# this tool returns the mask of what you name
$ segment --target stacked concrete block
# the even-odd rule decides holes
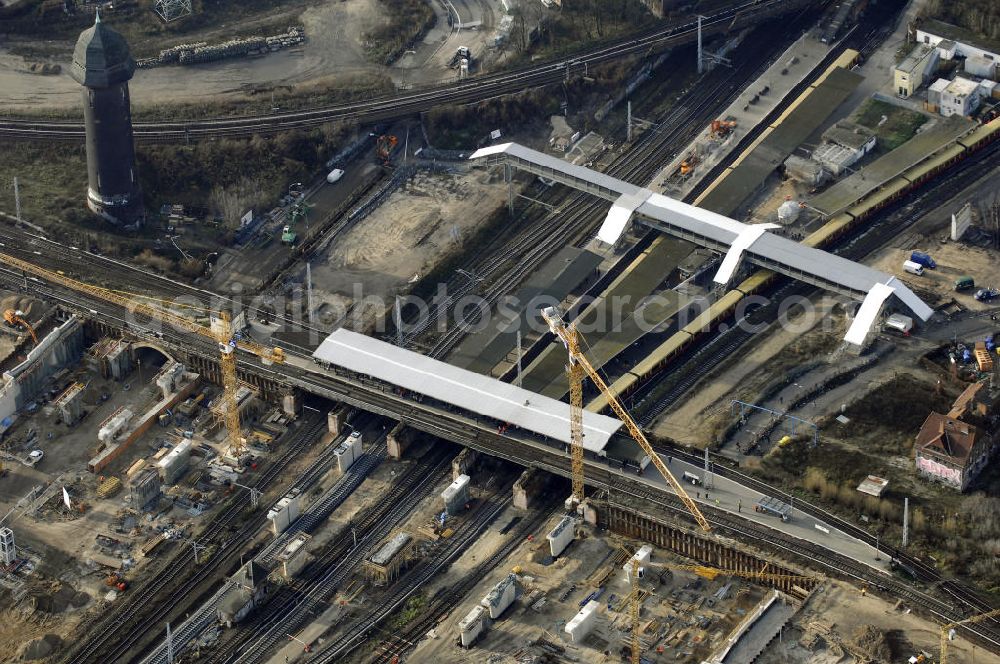
[[[564,516],[556,526],[547,536],[550,547],[550,552],[553,557],[559,556],[573,540],[575,533],[576,519],[570,516]]]
[[[468,501],[468,490],[471,478],[467,475],[459,475],[459,477],[454,481],[442,492],[441,497],[443,501],[445,510],[449,516],[454,516],[463,510],[465,505]]]

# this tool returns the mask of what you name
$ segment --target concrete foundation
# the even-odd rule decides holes
[[[513,486],[513,506],[517,508],[526,510],[531,509],[535,499],[544,490],[548,483],[549,477],[548,473],[532,468],[525,470]]]
[[[486,611],[484,607],[480,606],[476,606],[459,622],[460,640],[461,646],[467,648],[471,647],[479,636],[485,630]]]
[[[480,453],[474,449],[468,448],[464,448],[452,462],[452,474],[453,480],[457,479],[462,475],[471,475],[478,463],[480,458]]]
[[[62,421],[69,426],[75,425],[81,418],[83,414],[83,401],[82,396],[85,386],[81,383],[76,382],[69,386],[57,399],[53,405],[59,410]]]
[[[296,489],[294,489],[276,502],[276,504],[269,511],[266,518],[272,523],[272,530],[276,537],[286,530],[291,523],[297,519],[300,513],[300,492]]]
[[[460,475],[457,479],[442,492],[441,497],[443,501],[444,509],[449,516],[454,516],[463,511],[468,500],[468,490],[471,478],[467,475]]]
[[[550,547],[550,554],[554,557],[559,556],[568,546],[573,541],[575,534],[576,519],[566,515],[547,536]]]
[[[129,479],[129,492],[132,508],[137,511],[143,511],[154,508],[158,501],[161,493],[160,477],[154,468],[145,468]]]
[[[282,397],[282,409],[284,414],[290,417],[296,417],[301,409],[301,399],[298,394],[287,394]]]

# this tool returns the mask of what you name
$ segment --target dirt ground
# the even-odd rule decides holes
[[[346,0],[334,3],[319,3],[304,10],[300,16],[290,15],[287,22],[303,24],[308,40],[302,46],[274,53],[262,58],[242,58],[188,67],[172,66],[138,70],[129,86],[134,106],[156,105],[168,102],[208,102],[222,98],[243,98],[246,87],[295,85],[323,78],[335,88],[335,81],[386,70],[365,60],[362,36],[379,22],[386,20],[377,0]],[[80,87],[69,75],[73,43],[43,59],[28,59],[11,52],[10,46],[0,48],[0,88],[5,91],[0,106],[8,111],[50,109],[77,109],[80,104]],[[230,27],[227,31],[217,28],[187,35],[177,43],[188,43],[199,40],[220,41],[240,33],[240,27]],[[30,65],[37,62],[61,65],[61,74],[44,76],[30,71]],[[261,112],[270,109],[269,100],[261,100]],[[244,28],[253,28],[253,21]]]
[[[858,628],[870,625],[885,633],[892,652],[892,662],[905,662],[911,656],[926,652],[937,662],[940,636],[939,625],[917,616],[905,607],[895,609],[892,603],[870,595],[864,596],[855,588],[841,583],[831,583],[815,593],[790,623],[781,640],[775,640],[757,661],[763,664],[832,664],[845,661],[829,643],[834,640],[852,647]],[[1000,658],[980,648],[974,648],[960,637],[949,644],[949,661],[962,663],[993,664],[1000,663]],[[829,631],[831,636],[822,638],[826,643],[814,651],[810,651],[798,643],[811,624],[821,633]]]
[[[980,302],[973,297],[975,290],[955,292],[954,281],[963,276],[973,276],[977,288],[986,287],[1000,288],[1000,275],[996,267],[1000,257],[1000,252],[990,248],[985,248],[959,242],[943,241],[932,237],[906,248],[892,247],[881,252],[871,265],[877,269],[895,274],[916,292],[931,291],[943,301],[954,299],[965,309],[982,310],[995,307],[998,301]],[[923,275],[918,276],[903,271],[902,265],[914,250],[926,251],[937,263],[936,269],[925,269]]]
[[[495,174],[477,171],[464,175],[419,173],[371,214],[339,240],[328,247],[325,254],[311,264],[316,301],[334,305],[321,312],[324,324],[332,324],[347,305],[351,306],[363,297],[383,304],[453,252],[462,250],[463,240],[474,234],[478,226],[505,201],[506,188]],[[370,323],[380,306],[371,304],[357,320],[363,326]],[[304,269],[297,279],[304,282]]]
[[[412,651],[410,661],[434,661],[458,664],[476,662],[514,662],[531,649],[530,644],[540,637],[567,650],[560,661],[614,662],[627,635],[627,605],[622,602],[630,589],[620,569],[615,569],[598,601],[602,604],[593,633],[578,644],[571,643],[563,627],[579,611],[582,601],[595,589],[588,581],[592,574],[610,565],[617,545],[591,531],[574,541],[553,563],[547,556],[549,549],[545,536],[563,515],[554,513],[529,541],[524,541],[508,558],[483,579],[474,591]],[[721,578],[710,582],[687,572],[676,571],[658,580],[659,573],[650,571],[640,586],[651,593],[643,602],[641,618],[646,655],[652,661],[699,661],[726,636],[748,609],[763,597],[763,589],[733,580],[727,599],[717,600],[713,595],[730,580]],[[518,567],[520,597],[487,629],[470,650],[459,648],[457,624],[499,580]],[[499,544],[500,537],[495,530],[521,512],[512,508],[498,518],[495,525],[447,571],[426,588],[429,595],[463,575]],[[663,562],[686,562],[658,551],[653,559]],[[702,630],[688,621],[693,618],[706,620],[708,627]],[[662,642],[665,654],[659,660],[651,649]],[[528,606],[544,597],[540,605]]]

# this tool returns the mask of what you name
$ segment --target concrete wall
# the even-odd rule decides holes
[[[58,371],[79,361],[84,349],[84,336],[81,322],[74,316],[41,339],[36,347],[31,350],[24,361],[3,374],[6,391],[11,389],[16,410],[20,409],[32,401],[45,386],[46,381]],[[0,398],[0,408],[9,408],[10,394]],[[5,416],[4,410],[0,410],[0,420]],[[15,383],[17,388],[10,387],[9,383]]]

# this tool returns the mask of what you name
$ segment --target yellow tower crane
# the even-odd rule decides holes
[[[947,650],[949,642],[955,638],[956,634],[955,628],[964,625],[969,625],[978,623],[988,619],[1000,617],[1000,609],[996,609],[988,612],[942,626],[940,634],[940,664],[947,664],[948,660]]]
[[[10,326],[20,325],[28,332],[37,347],[38,342],[38,338],[33,328],[23,317],[21,312],[8,309],[4,311],[4,319]]]
[[[762,571],[722,569],[703,565],[666,563],[649,561],[649,566],[678,571],[684,571],[694,573],[709,580],[713,580],[719,576],[728,576],[744,578],[760,581],[813,581],[813,577],[802,575],[776,574]],[[631,664],[639,664],[641,660],[641,641],[639,632],[640,616],[640,598],[638,582],[639,572],[639,562],[625,546],[618,544],[618,548],[631,560],[630,593],[628,597],[631,628],[630,658]]]
[[[616,415],[622,420],[632,437],[639,445],[662,476],[670,485],[703,530],[708,533],[711,529],[707,520],[679,482],[667,468],[663,461],[650,444],[643,431],[608,387],[606,383],[582,352],[576,328],[566,324],[557,308],[548,306],[541,313],[552,332],[561,339],[568,351],[570,363],[569,372],[571,404],[571,469],[573,492],[572,500],[582,501],[584,490],[582,432],[582,384],[584,375],[588,376],[605,396]]]
[[[230,315],[226,312],[206,312],[218,321],[211,329],[176,313],[142,301],[146,300],[169,306],[169,302],[134,294],[111,290],[75,280],[63,274],[40,267],[29,262],[6,254],[0,254],[0,262],[50,282],[93,297],[184,330],[217,341],[220,353],[220,367],[223,386],[223,392],[221,412],[227,432],[227,440],[231,454],[238,459],[245,450],[238,407],[237,349],[258,356],[265,365],[284,362],[284,351],[277,347],[267,347],[247,339],[236,339],[233,333]]]

